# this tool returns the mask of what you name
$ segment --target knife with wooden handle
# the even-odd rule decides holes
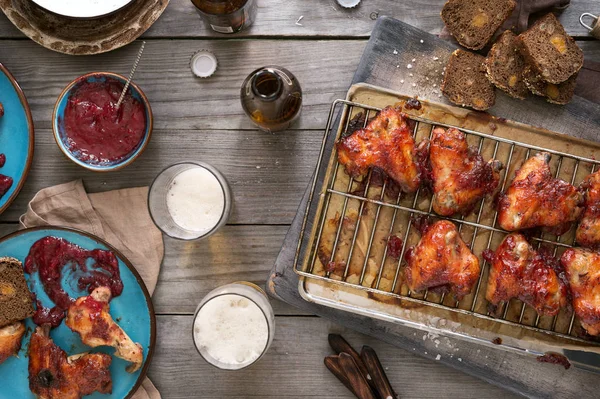
[[[363,346],[360,355],[369,373],[372,377],[372,381],[375,387],[375,390],[381,399],[396,399],[398,398],[391,385],[376,353],[373,348],[367,346]]]
[[[372,388],[375,388],[371,381],[371,377],[359,354],[352,347],[341,335],[337,334],[329,334],[328,339],[329,343],[332,348],[337,354],[346,353],[351,356],[354,360],[357,366],[361,372],[365,377],[367,381]]]

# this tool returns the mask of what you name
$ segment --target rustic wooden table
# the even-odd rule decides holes
[[[447,367],[342,328],[326,320],[303,313],[283,303],[274,302],[277,328],[274,344],[266,357],[251,369],[235,373],[218,371],[205,363],[194,351],[191,336],[191,315],[200,299],[216,286],[243,279],[263,285],[313,171],[331,101],[344,96],[377,16],[388,15],[435,34],[443,28],[439,15],[444,0],[365,0],[354,10],[341,9],[334,0],[260,0],[257,21],[251,29],[235,36],[218,35],[206,29],[189,0],[173,0],[160,20],[143,36],[148,43],[135,79],[151,101],[155,118],[155,131],[148,149],[136,163],[120,172],[104,175],[85,171],[63,157],[53,140],[50,123],[55,99],[67,83],[83,73],[104,70],[127,74],[138,50],[137,44],[106,54],[90,57],[65,56],[42,48],[24,37],[2,14],[0,18],[0,61],[9,68],[22,86],[31,106],[36,128],[35,158],[30,176],[16,202],[0,218],[0,235],[17,229],[18,216],[25,211],[27,203],[38,189],[82,177],[88,190],[94,192],[149,184],[162,167],[183,159],[201,160],[213,164],[227,176],[234,194],[235,207],[228,225],[207,241],[186,243],[165,238],[165,257],[154,299],[158,325],[158,343],[149,375],[165,398],[195,397],[204,398],[350,398],[349,392],[324,368],[323,357],[331,353],[326,342],[328,332],[341,332],[354,345],[370,344],[377,350],[392,382],[403,398],[451,397],[472,398],[507,398],[513,394]],[[265,64],[280,64],[295,73],[304,88],[304,107],[301,119],[290,131],[274,135],[259,132],[244,115],[239,102],[239,87],[249,72]],[[598,12],[596,0],[575,0],[560,18],[570,34],[579,39],[588,59],[600,61],[600,42],[592,40],[577,20],[582,12]],[[194,79],[188,64],[191,55],[202,48],[212,51],[219,58],[219,69],[211,79]]]

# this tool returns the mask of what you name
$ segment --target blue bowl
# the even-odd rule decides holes
[[[127,79],[120,75],[108,72],[94,72],[79,77],[69,84],[61,93],[58,98],[55,105],[53,115],[53,129],[54,137],[58,146],[65,156],[78,165],[90,170],[97,172],[106,172],[118,170],[134,162],[144,151],[150,140],[153,128],[153,117],[151,107],[147,98],[140,88],[132,82],[128,90],[131,95],[143,104],[145,110],[146,122],[146,127],[144,135],[142,139],[135,149],[129,154],[121,159],[109,162],[87,162],[78,158],[76,151],[71,151],[66,142],[66,137],[63,120],[65,111],[69,98],[73,91],[77,88],[84,82],[105,82],[107,78],[111,78],[125,84]]]

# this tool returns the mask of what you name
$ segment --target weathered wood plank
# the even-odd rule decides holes
[[[294,129],[323,129],[332,100],[344,97],[358,63],[366,42],[362,40],[334,41],[312,41],[250,40],[216,41],[175,40],[171,41],[152,41],[147,44],[143,59],[136,74],[135,80],[147,95],[153,107],[155,128],[172,130],[255,129],[243,112],[239,100],[239,91],[244,78],[254,69],[267,64],[287,65],[298,78],[304,90],[304,106],[302,114]],[[50,129],[53,106],[62,89],[73,79],[87,72],[105,70],[127,74],[138,49],[136,45],[106,54],[87,57],[72,57],[52,52],[31,42],[7,40],[0,47],[0,59],[13,73],[23,88],[31,105],[35,123],[37,129]],[[212,50],[219,57],[220,66],[215,76],[204,80],[193,77],[189,67],[189,60],[193,53],[202,48]],[[600,41],[580,42],[588,60],[600,61]],[[33,64],[22,60],[45,60]]]
[[[214,165],[224,174],[230,183],[234,200],[234,208],[229,222],[233,224],[289,224],[296,213],[300,198],[314,171],[323,132],[297,130],[275,135],[255,130],[251,131],[202,131],[156,130],[146,151],[136,162],[120,171],[105,174],[88,171],[76,165],[64,156],[54,141],[52,131],[45,129],[37,129],[33,166],[23,189],[11,207],[0,216],[0,221],[16,222],[21,214],[25,212],[28,202],[42,188],[81,178],[90,192],[95,192],[134,186],[150,185],[154,177],[163,169],[173,163],[185,160],[195,160],[204,161]]]
[[[165,398],[176,398],[201,397],[205,399],[238,398],[328,398],[337,399],[353,397],[339,381],[329,373],[323,364],[323,358],[332,353],[327,342],[327,334],[331,332],[341,333],[356,349],[368,344],[376,350],[392,384],[401,398],[515,398],[513,394],[437,363],[341,327],[323,319],[310,317],[277,317],[275,338],[269,352],[255,365],[245,370],[232,373],[220,371],[204,362],[194,349],[191,333],[192,316],[159,316],[157,349],[148,375]]]
[[[378,15],[387,15],[403,21],[431,33],[438,34],[443,26],[439,13],[445,0],[425,0],[403,1],[373,0],[365,1],[355,9],[345,10],[333,0],[306,0],[300,1],[278,0],[258,0],[259,11],[256,23],[252,28],[237,35],[236,37],[260,37],[271,36],[304,37],[317,36],[332,37],[337,36],[365,38],[369,36]],[[143,36],[149,38],[228,37],[213,32],[206,28],[189,0],[172,0],[159,21]],[[587,31],[579,24],[578,19],[583,12],[596,12],[595,0],[573,0],[571,5],[560,17],[561,21],[572,36],[587,36]],[[0,15],[0,38],[21,38],[25,36],[14,27],[4,15]],[[295,24],[300,16],[304,16],[300,26]]]
[[[269,40],[204,41],[177,40],[148,42],[135,79],[150,100],[153,109],[155,129],[255,129],[243,112],[239,98],[241,85],[246,76],[255,69],[268,64],[279,64],[287,67],[296,75],[303,87],[304,105],[301,117],[294,129],[323,129],[330,105],[333,100],[344,96],[351,80],[366,42],[362,40],[340,41],[291,41]],[[105,70],[127,75],[139,47],[138,44],[109,53],[93,56],[72,57],[47,50],[29,41],[11,41],[2,41],[0,48],[0,60],[16,76],[30,102],[37,130],[51,128],[52,109],[58,96],[66,85],[76,77],[92,71]],[[215,75],[208,79],[195,78],[189,67],[189,60],[194,53],[203,48],[213,51],[219,60],[219,68]],[[34,64],[23,60],[38,60]]]

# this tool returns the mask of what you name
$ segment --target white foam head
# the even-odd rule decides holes
[[[180,172],[172,181],[167,193],[167,205],[168,211],[175,223],[182,228],[191,231],[196,232],[201,235],[210,231],[219,223],[223,215],[225,206],[225,198],[223,188],[215,175],[204,167],[195,167]]]
[[[194,340],[197,348],[207,361],[219,367],[229,369],[240,369],[253,363],[263,354],[267,347],[269,339],[269,327],[266,316],[257,304],[244,296],[233,294],[226,294],[213,297],[201,307],[194,322]]]

